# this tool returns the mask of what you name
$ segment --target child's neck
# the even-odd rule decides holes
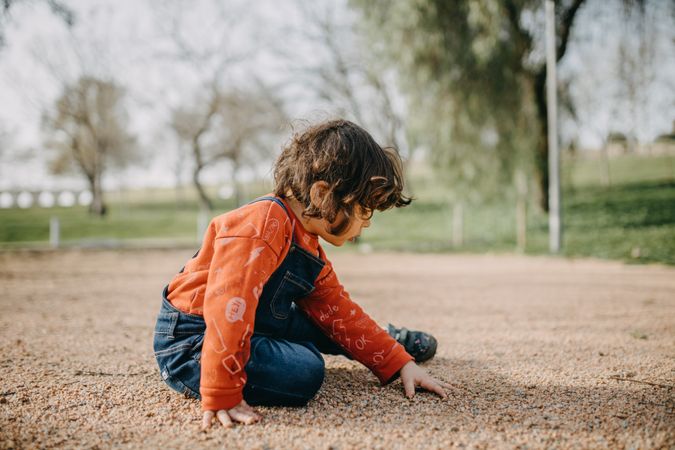
[[[314,235],[318,235],[317,227],[321,226],[320,220],[313,218],[309,218],[303,217],[302,213],[304,210],[303,206],[295,199],[291,197],[286,197],[285,200],[292,210],[295,216],[300,223],[306,231]]]

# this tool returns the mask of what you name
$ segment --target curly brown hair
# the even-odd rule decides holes
[[[341,211],[345,217],[329,231],[338,236],[347,229],[353,216],[357,205],[370,217],[375,210],[383,211],[395,207],[401,207],[409,205],[412,199],[402,194],[404,183],[401,160],[395,148],[379,146],[368,132],[359,126],[347,120],[331,120],[310,126],[303,131],[294,134],[274,165],[275,194],[281,198],[292,197],[304,206],[303,217],[325,219],[333,224]],[[313,205],[310,199],[310,191],[313,184],[320,181],[327,183],[328,187],[320,205]]]

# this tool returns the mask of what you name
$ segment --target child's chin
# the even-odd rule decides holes
[[[358,236],[350,238],[334,236],[333,235],[332,239],[323,239],[325,240],[334,246],[339,247],[343,246],[347,241],[354,243],[356,239]]]
[[[339,239],[334,239],[330,241],[327,242],[331,243],[334,246],[339,247],[343,246],[347,241],[347,239],[341,239],[337,238]]]

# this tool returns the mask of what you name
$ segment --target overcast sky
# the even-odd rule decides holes
[[[175,49],[172,39],[172,17],[179,17],[184,40],[205,51],[217,48],[226,36],[223,50],[235,58],[245,55],[245,62],[232,65],[225,78],[235,84],[242,84],[253,76],[283,88],[285,97],[297,100],[290,105],[292,117],[310,117],[319,111],[330,110],[330,105],[315,103],[304,93],[302,83],[287,84],[295,59],[299,64],[317,56],[311,42],[304,42],[295,35],[303,26],[297,0],[242,2],[131,0],[81,0],[64,2],[76,13],[76,24],[71,30],[42,3],[29,2],[13,7],[11,20],[5,26],[7,45],[0,54],[0,130],[9,131],[9,150],[0,155],[0,188],[35,188],[84,187],[78,178],[55,178],[47,175],[43,158],[16,158],[17,151],[41,148],[45,136],[40,129],[40,117],[55,101],[64,82],[71,82],[84,72],[112,78],[126,87],[131,129],[137,136],[147,158],[142,164],[107,179],[106,186],[174,185],[172,170],[178,157],[176,142],[167,125],[170,109],[194,98],[194,93],[214,63],[207,59],[196,65],[179,64],[171,56]],[[608,2],[589,0],[587,7],[580,13],[569,50],[560,69],[561,76],[576,79],[572,95],[582,100],[578,106],[579,121],[563,123],[563,134],[577,138],[582,147],[597,147],[601,135],[606,134],[615,122],[625,129],[630,122],[639,138],[646,141],[671,130],[675,114],[675,56],[673,52],[673,15],[646,31],[656,59],[638,119],[626,114],[625,109],[609,100],[620,86],[613,68],[621,36],[632,31],[620,28],[606,9]],[[345,0],[329,2],[338,20],[352,20]],[[222,180],[224,167],[213,167],[204,174],[207,183]],[[288,53],[285,58],[278,57],[281,51]],[[638,45],[639,40],[633,39],[631,45]],[[664,13],[657,8],[652,14]],[[223,5],[220,11],[213,4]]]

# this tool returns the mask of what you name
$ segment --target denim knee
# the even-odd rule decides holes
[[[311,400],[314,397],[321,387],[323,383],[325,375],[325,363],[323,358],[317,350],[312,356],[307,358],[304,368],[300,373],[298,383],[305,387],[301,390],[303,391],[307,401]]]
[[[251,404],[275,406],[303,406],[316,395],[324,380],[325,368],[324,361],[320,353],[312,343],[298,343],[266,338],[259,338],[253,337],[251,357],[246,367],[248,378],[244,393],[245,400]]]

